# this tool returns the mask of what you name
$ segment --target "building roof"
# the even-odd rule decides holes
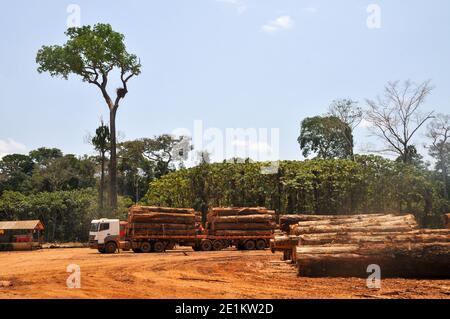
[[[44,229],[44,225],[38,220],[31,220],[29,221],[0,221],[0,230],[36,230],[34,229],[42,230]]]

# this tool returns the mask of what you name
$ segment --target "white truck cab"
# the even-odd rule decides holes
[[[92,220],[89,235],[89,246],[93,249],[97,249],[101,252],[105,252],[105,250],[112,250],[114,242],[114,250],[117,249],[117,243],[120,238],[120,219],[110,219],[104,218],[97,220]]]

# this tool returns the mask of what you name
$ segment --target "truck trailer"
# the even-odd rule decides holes
[[[149,207],[150,213],[145,213],[145,207],[134,206],[130,210],[127,222],[116,219],[101,219],[92,221],[89,236],[89,246],[93,249],[97,249],[100,253],[111,254],[121,250],[139,253],[162,252],[173,249],[177,246],[190,247],[195,251],[218,251],[230,247],[245,250],[262,250],[268,248],[273,235],[273,231],[260,233],[242,231],[235,235],[219,235],[213,231],[204,229],[201,223],[196,222],[195,213],[185,212],[181,214],[177,209]]]

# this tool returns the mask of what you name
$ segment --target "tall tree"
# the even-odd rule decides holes
[[[431,144],[429,148],[429,152],[432,157],[436,159],[436,170],[440,172],[442,177],[443,185],[443,194],[445,198],[449,199],[448,188],[448,177],[450,162],[450,115],[437,114],[435,118],[428,126],[428,131],[427,136],[431,139]]]
[[[108,126],[104,125],[103,121],[101,121],[101,125],[96,129],[96,133],[94,137],[92,137],[91,142],[97,152],[98,152],[101,166],[99,194],[99,201],[101,212],[104,208],[104,196],[105,176],[105,172],[106,154],[110,149],[110,137],[111,139],[110,131]]]
[[[353,138],[350,127],[335,116],[318,116],[304,119],[301,124],[301,132],[298,141],[304,157],[307,157],[312,154],[316,154],[318,158],[328,159],[331,158],[349,158],[352,156]]]
[[[350,128],[352,134],[344,134],[343,136],[346,141],[351,152],[350,156],[353,160],[354,156],[354,149],[353,132],[356,128],[361,122],[363,117],[363,113],[362,108],[358,106],[358,102],[350,99],[342,99],[333,101],[329,108],[329,115],[339,118],[346,127],[343,127],[343,132],[346,132],[346,128]]]
[[[136,55],[128,53],[124,41],[124,37],[121,33],[115,32],[109,24],[97,24],[92,27],[86,26],[75,28],[69,28],[65,34],[69,40],[62,46],[43,46],[37,53],[36,61],[39,65],[38,72],[49,72],[51,76],[60,76],[67,80],[70,73],[81,76],[82,80],[98,87],[109,109],[110,117],[111,151],[109,173],[110,187],[109,196],[111,208],[117,208],[117,167],[116,144],[116,115],[121,101],[128,93],[128,82],[132,77],[141,74],[141,64]],[[107,88],[110,73],[116,68],[120,76],[121,87],[116,90],[116,95],[114,101]]]
[[[424,124],[433,117],[433,112],[421,113],[420,108],[424,103],[427,97],[433,89],[430,85],[429,81],[416,85],[407,80],[402,86],[398,82],[389,82],[385,88],[384,97],[376,100],[366,100],[369,108],[366,114],[366,119],[374,125],[374,134],[380,138],[386,143],[387,147],[382,151],[396,154],[401,157],[404,163],[408,163],[413,156],[409,152],[414,149],[410,147],[413,143],[413,137]]]

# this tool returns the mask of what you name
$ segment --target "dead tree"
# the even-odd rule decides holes
[[[420,85],[416,85],[407,80],[402,86],[398,82],[389,82],[385,88],[384,98],[378,97],[376,101],[367,99],[368,109],[365,115],[367,121],[371,122],[374,128],[373,133],[385,141],[387,148],[381,151],[397,154],[404,163],[409,163],[411,159],[412,141],[413,137],[424,124],[429,120],[433,118],[433,112],[421,113],[420,108],[423,104],[427,96],[431,93],[432,89],[429,81],[424,82]]]

